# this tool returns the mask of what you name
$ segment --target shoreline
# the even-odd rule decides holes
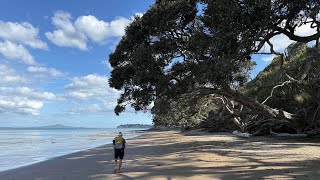
[[[218,179],[319,179],[320,177],[320,172],[318,168],[320,164],[320,139],[286,139],[267,137],[254,137],[247,139],[236,137],[228,133],[209,133],[200,135],[186,135],[176,131],[145,131],[139,136],[128,140],[123,167],[123,172],[119,174],[113,174],[113,151],[112,147],[105,145],[99,147],[62,156],[35,164],[11,170],[0,172],[0,179],[9,180],[24,180],[39,179],[57,180],[61,179],[66,180],[89,180],[116,179]]]
[[[59,155],[51,157],[46,157],[40,160],[31,162],[30,163],[26,163],[22,165],[17,166],[9,169],[0,170],[0,176],[2,172],[3,173],[4,173],[8,171],[12,171],[17,170],[21,168],[24,168],[29,166],[36,165],[36,164],[52,160],[65,156],[68,156],[77,153],[93,149],[100,148],[106,146],[108,146],[113,143],[111,141],[110,143],[106,143],[95,146],[92,147],[75,150],[71,150],[63,152]],[[134,129],[135,135],[126,139],[130,139],[138,137],[142,135],[143,135],[143,130],[138,130]],[[129,130],[131,131],[130,128]]]

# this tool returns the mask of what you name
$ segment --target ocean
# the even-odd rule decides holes
[[[43,129],[39,130],[21,129],[16,129],[0,130],[0,171],[12,169],[32,164],[50,159],[56,157],[80,151],[100,146],[106,144],[111,144],[113,139],[117,134],[118,131],[122,131],[124,135],[124,138],[129,139],[138,136],[135,130],[141,130],[139,129],[119,129],[113,128],[115,129]]]

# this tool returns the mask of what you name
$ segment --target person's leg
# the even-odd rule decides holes
[[[122,159],[119,159],[118,168],[119,172],[120,171],[122,163]]]
[[[122,165],[122,161],[124,156],[124,150],[122,149],[119,154],[119,158],[118,169],[120,171]]]
[[[117,160],[117,159],[114,160],[115,166],[115,170],[117,167],[117,163],[118,165]]]
[[[115,165],[114,169],[114,173],[117,173],[118,169],[118,163],[119,151],[115,150],[114,153],[114,161]]]

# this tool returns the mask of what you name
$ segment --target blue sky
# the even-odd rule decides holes
[[[56,124],[87,127],[114,127],[120,124],[133,123],[152,124],[150,113],[135,113],[132,109],[116,117],[113,110],[119,92],[107,86],[111,70],[108,60],[108,56],[114,49],[117,43],[124,33],[124,28],[133,20],[133,16],[143,14],[155,0],[141,0],[137,1],[127,0],[96,0],[92,1],[84,0],[53,0],[49,1],[33,0],[2,0],[0,10],[0,126],[38,126]],[[258,65],[252,73],[253,77],[271,62],[272,56],[260,56],[256,55],[252,58],[257,61]],[[273,39],[277,50],[282,51],[291,41],[281,34]],[[300,34],[308,33],[310,30],[301,28]]]
[[[132,20],[133,16],[144,13],[155,0],[141,0],[133,2],[128,0],[106,0],[83,1],[71,0],[67,2],[60,0],[50,1],[30,0],[26,1],[18,0],[2,0],[0,10],[0,74],[2,78],[0,82],[0,126],[37,126],[55,124],[89,127],[114,127],[120,124],[135,123],[152,124],[150,113],[136,113],[131,110],[118,116],[114,116],[113,107],[120,92],[108,87],[108,80],[111,70],[107,61],[108,56],[124,33],[124,29]]]

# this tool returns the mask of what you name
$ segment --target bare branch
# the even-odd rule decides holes
[[[271,55],[275,53],[267,52],[255,52],[254,54],[268,55]]]
[[[274,90],[279,87],[281,87],[289,83],[291,83],[290,79],[289,81],[286,81],[279,85],[273,87],[271,92],[269,96],[261,103],[264,104],[273,96],[273,94]]]
[[[277,32],[273,31],[274,32],[267,33],[269,34],[264,37],[260,39],[257,39],[257,43],[258,41],[259,43],[253,51],[255,53],[259,52],[261,49],[265,44],[265,43],[273,37],[277,35],[281,34],[281,32]]]

